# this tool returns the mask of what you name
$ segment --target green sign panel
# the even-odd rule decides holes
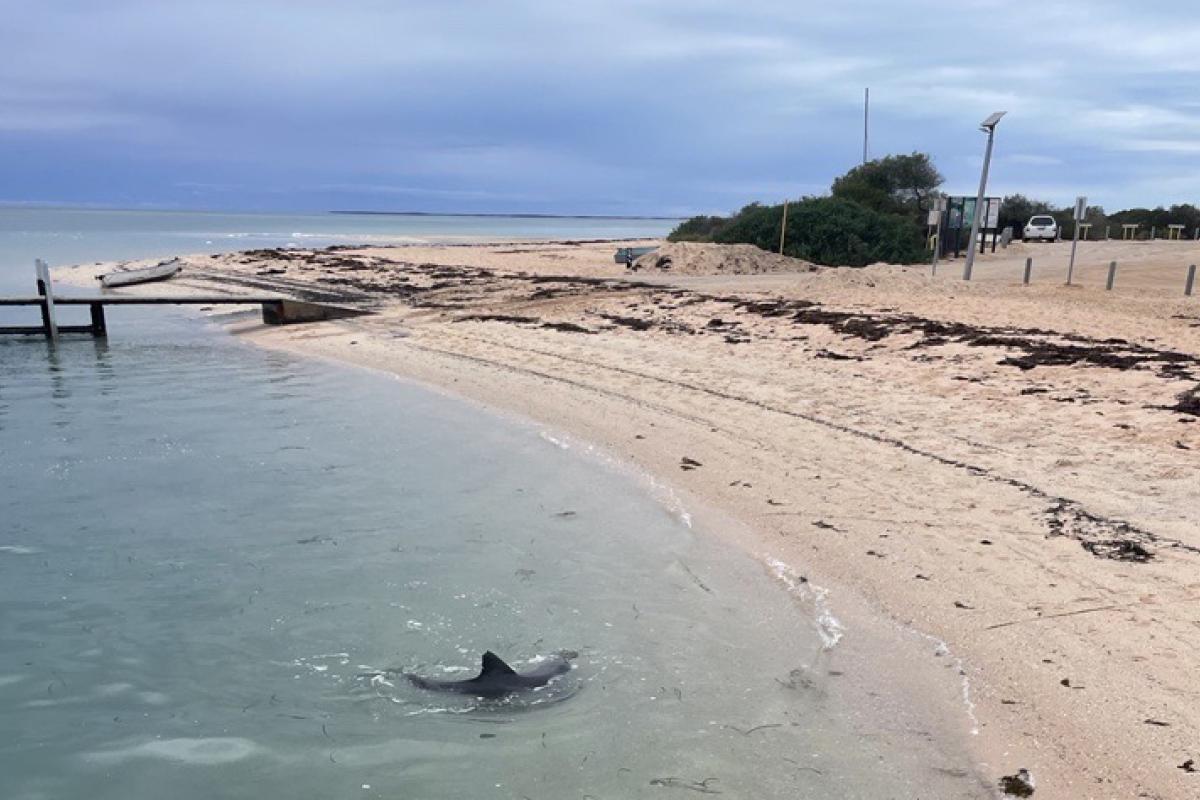
[[[976,201],[975,197],[947,197],[947,208],[946,227],[950,229],[970,229],[974,219]],[[981,219],[981,230],[994,230],[998,225],[999,218],[1000,198],[990,197],[984,200],[984,213]]]

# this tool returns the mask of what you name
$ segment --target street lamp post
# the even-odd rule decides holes
[[[975,256],[975,249],[980,228],[987,180],[993,146],[995,127],[1006,112],[995,112],[981,123],[980,129],[988,134],[987,142],[981,175],[980,184],[975,206],[963,275],[963,280],[970,280]]]

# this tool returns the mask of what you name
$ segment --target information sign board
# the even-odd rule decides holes
[[[999,226],[999,222],[1001,199],[993,197],[986,199],[985,213],[982,228],[986,230],[996,230]]]

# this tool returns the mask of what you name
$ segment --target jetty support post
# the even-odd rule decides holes
[[[1189,266],[1185,286],[1185,296],[1191,296],[1193,293],[1197,266],[1193,264]]]
[[[38,294],[44,298],[41,307],[41,312],[45,336],[52,341],[57,341],[58,331],[55,315],[55,311],[52,282],[50,276],[48,266],[42,259],[35,259],[35,268]]]
[[[106,338],[107,332],[105,315],[103,303],[97,302],[89,304],[91,323],[91,332],[94,338]]]
[[[1114,260],[1110,262],[1107,277],[1106,286],[1106,290],[1111,291],[1113,287],[1117,268],[1117,261]]]
[[[1033,257],[1027,257],[1025,264],[1023,278],[1023,284],[1026,285],[1030,284],[1033,261]]]

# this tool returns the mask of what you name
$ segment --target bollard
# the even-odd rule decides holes
[[[779,254],[783,256],[785,244],[787,219],[788,202],[785,198],[783,205],[780,237]]]
[[[1106,290],[1111,291],[1113,287],[1117,266],[1117,262],[1115,260],[1110,262],[1106,285]]]
[[[1189,266],[1185,286],[1185,296],[1191,296],[1193,292],[1196,270],[1196,265],[1194,264]]]
[[[1027,257],[1023,277],[1023,284],[1027,286],[1030,282],[1033,261],[1032,257]]]

